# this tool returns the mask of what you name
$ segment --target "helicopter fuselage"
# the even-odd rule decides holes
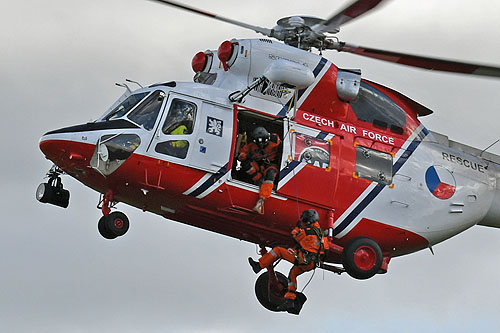
[[[170,219],[265,246],[290,243],[289,234],[302,210],[312,208],[318,211],[322,228],[328,229],[328,218],[333,216],[333,243],[342,246],[359,237],[367,237],[377,242],[387,259],[424,249],[451,237],[477,224],[500,227],[499,157],[451,141],[426,129],[418,118],[432,112],[402,94],[376,83],[361,79],[358,71],[340,69],[319,55],[265,39],[231,40],[232,53],[222,60],[217,59],[217,51],[206,51],[194,83],[174,82],[152,85],[124,95],[97,121],[47,132],[39,142],[44,155],[65,172],[101,194],[112,193],[112,199]],[[268,131],[279,135],[282,143],[279,153],[279,172],[271,198],[266,201],[263,215],[252,211],[260,189],[241,174],[237,153],[255,126],[264,126]],[[183,107],[187,132],[175,133],[169,129],[174,123],[173,109]],[[285,81],[292,76],[305,83],[310,74],[314,81],[303,88]],[[276,80],[260,79],[279,60]],[[342,263],[339,254],[332,253],[327,261]],[[259,84],[244,94],[238,95],[259,79]],[[301,73],[287,71],[290,66]]]

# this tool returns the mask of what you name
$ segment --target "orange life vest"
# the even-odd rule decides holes
[[[292,235],[293,237],[301,247],[301,250],[305,250],[305,257],[307,257],[307,254],[314,254],[316,258],[325,254],[325,251],[329,248],[327,240],[324,238],[323,233],[318,222],[316,222],[304,228],[297,227],[292,230]]]
[[[259,164],[262,162],[276,163],[278,151],[278,148],[280,144],[280,140],[278,134],[272,133],[269,142],[262,150],[255,142],[251,142],[242,147],[238,156],[238,160],[243,161],[250,157],[253,161],[257,161]]]

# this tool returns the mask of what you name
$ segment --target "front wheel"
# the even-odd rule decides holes
[[[343,251],[342,256],[343,265],[347,273],[351,276],[357,279],[367,279],[373,277],[381,268],[383,258],[381,249],[375,241],[366,237],[359,237],[361,238],[356,238],[350,241]]]
[[[110,213],[107,217],[103,217],[99,220],[98,227],[99,232],[105,239],[113,239],[122,236],[128,231],[129,227],[129,221],[126,215],[121,212],[118,211]]]
[[[129,227],[129,221],[127,217],[124,213],[117,211],[110,213],[106,218],[105,223],[106,227],[109,232],[117,237],[122,236],[128,231]]]
[[[113,239],[117,237],[117,236],[112,235],[107,229],[105,223],[106,217],[104,216],[102,216],[99,221],[98,224],[98,230],[101,236],[105,238],[106,239]]]

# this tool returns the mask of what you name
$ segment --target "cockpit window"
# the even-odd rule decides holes
[[[168,115],[162,128],[163,134],[192,134],[193,132],[194,121],[196,114],[196,104],[176,98],[172,100],[172,101]]]
[[[106,116],[105,120],[110,120],[117,119],[123,116],[128,112],[145,97],[148,93],[149,92],[142,92],[144,93],[140,93],[131,95],[121,103],[113,110],[110,112],[108,116]]]
[[[147,130],[151,130],[154,126],[164,100],[166,95],[163,91],[157,91],[154,92],[132,111],[128,116],[129,119],[139,125],[141,125]]]
[[[383,93],[365,82],[361,82],[359,93],[357,99],[350,103],[350,104],[356,116],[359,120],[369,122],[380,128],[388,129],[395,133],[399,134],[403,134],[403,129],[406,123],[406,114],[396,103]]]

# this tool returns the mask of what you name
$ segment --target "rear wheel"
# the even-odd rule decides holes
[[[344,249],[342,255],[343,265],[347,273],[351,276],[357,279],[367,279],[372,277],[379,271],[382,264],[383,257],[382,256],[382,252],[378,244],[372,239],[364,237],[360,237],[352,240]]]

